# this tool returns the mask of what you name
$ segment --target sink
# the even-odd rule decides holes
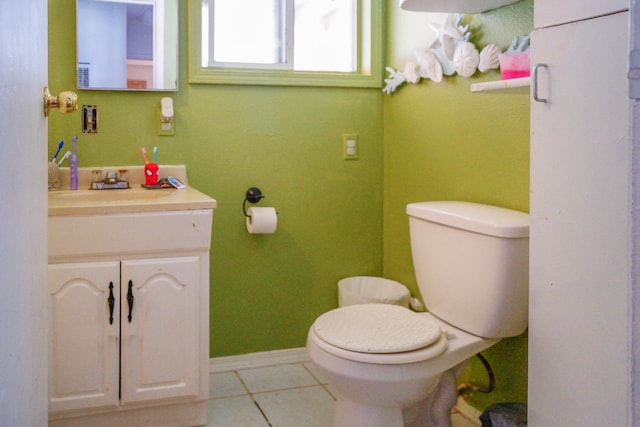
[[[113,170],[128,169],[131,189],[90,190],[92,172],[95,168],[79,168],[79,190],[71,190],[67,187],[57,191],[48,191],[48,217],[66,216],[106,215],[128,213],[141,213],[171,211],[192,211],[202,209],[212,209],[216,207],[217,201],[188,185],[186,170],[185,165],[162,165],[160,170],[165,174],[159,177],[174,176],[187,185],[184,189],[167,188],[148,190],[141,186],[144,181],[144,172],[142,166],[114,166],[103,170]],[[61,183],[69,182],[69,175],[68,168],[61,168]]]

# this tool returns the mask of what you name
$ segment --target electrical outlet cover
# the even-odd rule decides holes
[[[358,134],[343,134],[343,160],[358,160],[359,147]]]

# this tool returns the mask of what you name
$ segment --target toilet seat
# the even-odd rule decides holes
[[[447,340],[439,325],[427,316],[421,315],[399,306],[386,304],[362,304],[342,307],[321,315],[314,323],[311,330],[315,343],[324,350],[338,356],[352,360],[370,363],[395,364],[423,361],[439,355],[447,349]]]

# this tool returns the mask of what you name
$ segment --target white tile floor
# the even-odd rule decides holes
[[[315,371],[311,363],[289,363],[265,367],[241,369],[233,371],[215,373],[210,376],[210,400],[208,406],[209,427],[330,427],[335,399],[330,385]],[[459,414],[453,414],[453,427],[478,427],[479,423],[470,421]]]

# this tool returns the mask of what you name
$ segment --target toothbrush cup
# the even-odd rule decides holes
[[[52,161],[53,162],[48,162],[48,191],[56,190],[60,190],[60,176],[59,167],[56,163]]]
[[[145,180],[145,186],[153,186],[157,185],[159,177],[158,178],[159,169],[158,164],[150,162],[145,164],[144,168]]]

